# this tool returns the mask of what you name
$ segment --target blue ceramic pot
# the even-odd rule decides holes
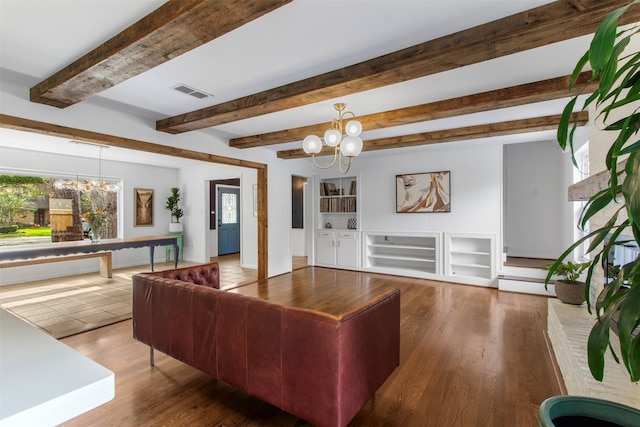
[[[640,410],[614,402],[594,398],[578,396],[557,396],[546,399],[541,405],[539,411],[539,427],[562,427],[579,426],[608,427],[640,427]]]

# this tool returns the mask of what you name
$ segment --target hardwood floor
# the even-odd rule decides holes
[[[401,288],[401,364],[351,422],[351,426],[536,426],[538,405],[546,398],[561,393],[545,341],[547,297],[499,292],[494,289],[384,275],[330,270],[335,276],[335,282],[358,280],[364,286]],[[131,321],[116,324],[61,340],[116,373],[116,396],[114,400],[68,422],[66,426],[110,425],[127,426],[301,426],[307,423],[158,352],[153,368],[148,363],[148,347],[131,339]],[[324,269],[307,268],[293,273],[301,281]]]

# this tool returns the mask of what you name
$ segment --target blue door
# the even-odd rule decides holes
[[[225,255],[240,252],[240,207],[239,188],[219,187],[218,196],[218,255]]]

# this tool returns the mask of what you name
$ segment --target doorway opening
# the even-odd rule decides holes
[[[308,248],[312,239],[310,233],[312,228],[310,225],[308,218],[310,212],[309,205],[307,198],[309,194],[308,189],[308,177],[292,175],[291,182],[291,199],[292,213],[291,236],[292,270],[303,268],[309,265],[309,256],[310,252]]]

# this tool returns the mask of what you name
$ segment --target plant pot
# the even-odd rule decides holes
[[[539,408],[539,427],[546,427],[625,427],[635,427],[640,426],[640,410],[614,402],[594,398],[579,396],[557,396],[546,399]]]
[[[183,231],[183,225],[184,224],[180,223],[171,222],[169,225],[169,232],[172,233],[182,233]]]
[[[580,305],[585,302],[585,286],[586,286],[584,282],[570,282],[562,280],[557,280],[555,283],[555,292],[557,297],[564,303],[569,304]]]

